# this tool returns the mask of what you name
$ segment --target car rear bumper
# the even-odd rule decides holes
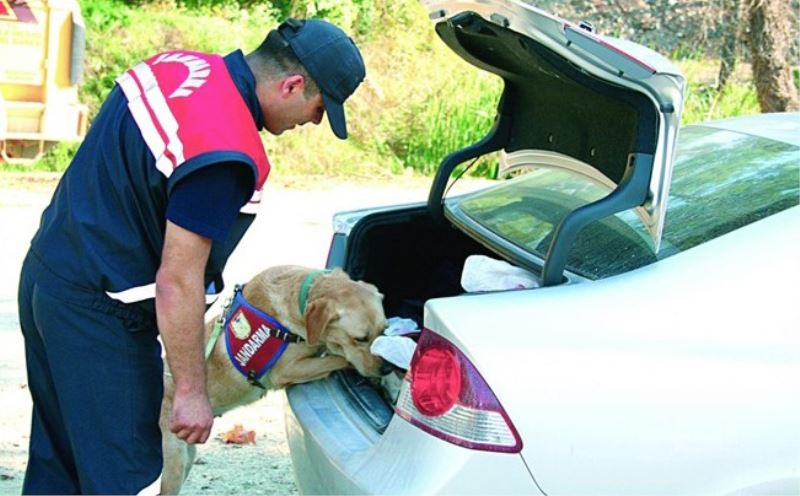
[[[331,379],[291,387],[287,390],[285,410],[287,436],[298,488],[302,494],[428,494],[432,493],[463,494],[541,494],[521,455],[470,450],[447,443],[420,430],[398,416],[394,416],[382,435],[372,428],[344,391]]]

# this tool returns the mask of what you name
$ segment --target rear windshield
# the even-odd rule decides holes
[[[681,130],[661,246],[658,256],[653,254],[652,243],[644,226],[632,210],[615,215],[589,225],[581,231],[568,257],[567,269],[591,279],[598,279],[629,271],[680,252],[753,222],[798,204],[800,177],[800,148],[763,138],[702,126],[689,126]],[[608,189],[570,171],[540,168],[528,174],[467,196],[448,204],[454,213],[478,223],[508,241],[544,259],[555,227],[570,211],[608,195]]]

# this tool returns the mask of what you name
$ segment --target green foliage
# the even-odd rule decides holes
[[[57,143],[52,147],[38,163],[37,170],[51,172],[63,172],[76,153],[78,148],[78,143]]]
[[[706,56],[703,46],[693,45],[678,45],[669,55],[670,58],[674,60],[680,60],[684,61],[688,60],[695,61],[702,61]],[[650,45],[649,48],[655,51],[660,51],[659,47]]]
[[[0,170],[7,171],[23,172],[33,170],[41,172],[63,172],[69,164],[78,149],[78,143],[62,142],[60,143],[48,143],[45,154],[35,164],[19,163],[14,164],[4,163],[0,164]]]
[[[93,118],[120,73],[146,57],[167,49],[184,48],[224,54],[240,47],[246,53],[257,47],[267,32],[287,16],[324,18],[340,25],[357,40],[367,63],[367,79],[347,104],[350,139],[341,141],[332,136],[326,121],[319,127],[308,126],[276,138],[265,134],[264,141],[276,171],[291,174],[343,175],[372,177],[409,172],[432,174],[446,154],[479,140],[491,127],[503,81],[464,62],[439,41],[419,0],[275,0],[267,3],[256,0],[80,0],[87,28],[87,54],[80,98],[89,108]],[[718,62],[701,59],[699,51],[683,51],[679,54],[686,59],[678,63],[689,79],[683,123],[759,111],[752,84],[736,76],[721,95],[713,87]],[[34,168],[41,170],[64,170],[75,151],[75,145],[62,144],[54,148]],[[496,174],[497,160],[492,156],[480,160],[468,173],[491,177]]]
[[[481,73],[471,68],[464,68],[474,72],[472,79],[449,77],[442,81],[442,86],[386,118],[382,124],[396,131],[387,133],[388,138],[385,144],[397,157],[403,157],[406,165],[424,174],[430,174],[434,172],[443,158],[451,152],[477,141],[487,134],[494,120],[496,106],[502,89],[502,84],[499,79]]]
[[[749,68],[741,67],[721,92],[717,88],[716,76],[719,66],[717,60],[684,59],[678,62],[681,70],[687,78],[688,84],[685,96],[684,109],[682,116],[682,123],[686,124],[741,115],[755,114],[760,112],[755,88],[752,81],[745,79],[745,75],[749,75]]]
[[[495,76],[479,70],[463,61],[440,42],[432,29],[424,9],[415,0],[396,0],[390,5],[376,1],[374,35],[366,49],[368,73],[365,89],[359,91],[356,111],[366,118],[357,124],[361,147],[379,152],[395,170],[410,169],[423,174],[432,174],[446,155],[483,137],[491,127],[503,83]],[[493,159],[482,162],[474,169],[489,174],[496,168]]]
[[[83,85],[80,89],[80,99],[89,106],[91,116],[95,115],[104,99],[115,83],[115,78],[141,60],[161,51],[178,48],[221,53],[226,53],[240,47],[249,52],[260,44],[269,28],[277,23],[277,17],[270,5],[264,3],[244,11],[235,6],[218,5],[213,7],[190,9],[170,3],[164,3],[133,6],[114,0],[87,0],[81,7],[89,9],[90,16],[86,18],[88,41]],[[112,40],[106,43],[93,42],[93,40]]]
[[[713,119],[717,119],[739,115],[755,114],[760,112],[755,87],[750,83],[734,83],[727,85],[720,93],[714,86],[695,83],[690,82],[687,92],[682,121],[684,125]]]
[[[380,1],[372,0],[275,0],[271,2],[282,18],[290,17],[301,18],[318,18],[325,19],[336,24],[349,33],[359,39],[366,37],[369,33]]]
[[[123,28],[129,26],[128,9],[123,2],[116,0],[84,0],[80,2],[81,6],[82,15],[87,25],[93,27],[103,30],[108,30],[116,28]]]

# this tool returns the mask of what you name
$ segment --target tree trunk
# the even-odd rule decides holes
[[[741,5],[739,0],[722,0],[721,4],[722,10],[722,24],[726,30],[722,40],[721,53],[721,63],[718,77],[717,90],[722,91],[735,70],[740,34],[739,22]]]
[[[762,112],[775,112],[800,109],[800,100],[797,89],[794,84],[788,57],[791,42],[790,25],[792,14],[789,10],[789,3],[785,0],[746,0],[749,13],[749,36],[753,75],[759,102]]]

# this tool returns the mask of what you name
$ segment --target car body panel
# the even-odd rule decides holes
[[[800,112],[782,113],[757,114],[748,116],[742,116],[733,118],[716,120],[711,123],[704,123],[703,125],[756,136],[798,145],[800,141]]]
[[[287,436],[299,491],[305,494],[540,494],[520,454],[505,454],[466,450],[431,436],[395,415],[382,436],[364,428],[356,413],[346,404],[346,400],[326,382],[320,381],[287,389],[286,426]],[[476,480],[475,473],[486,475]]]
[[[522,454],[546,494],[568,494],[613,487],[613,494],[650,494],[725,493],[760,484],[800,484],[800,451],[800,314],[796,299],[796,283],[800,276],[800,229],[800,207],[795,207],[647,267],[592,283],[428,300],[424,325],[455,343],[480,371],[503,405],[524,441]],[[759,253],[759,263],[745,262]],[[697,277],[698,266],[703,268],[702,278]]]

